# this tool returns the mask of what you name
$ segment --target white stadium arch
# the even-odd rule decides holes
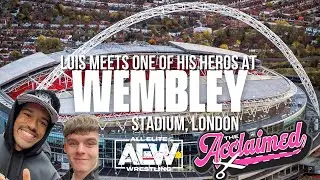
[[[314,108],[319,116],[320,116],[318,101],[315,92],[311,83],[304,69],[288,46],[273,32],[263,24],[249,15],[236,9],[222,5],[208,3],[196,2],[190,3],[182,3],[170,4],[153,8],[148,10],[143,11],[131,16],[124,19],[114,24],[108,28],[101,32],[91,39],[84,44],[72,53],[71,56],[78,55],[84,55],[93,48],[98,45],[111,36],[120,31],[132,25],[142,21],[153,17],[158,16],[169,14],[176,12],[198,11],[199,12],[212,12],[235,18],[249,25],[258,31],[271,41],[283,54],[288,60],[298,75],[305,88]],[[47,89],[51,86],[53,82],[63,74],[63,69],[62,71],[59,65],[38,85],[37,89]]]

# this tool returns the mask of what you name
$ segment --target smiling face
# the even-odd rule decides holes
[[[66,140],[64,146],[64,150],[66,153],[73,169],[75,173],[79,172],[88,174],[97,166],[99,153],[99,147],[98,145],[99,135],[97,131],[92,131],[88,132],[78,133],[69,134],[66,138]]]
[[[50,117],[46,109],[39,105],[34,103],[26,103],[22,108],[19,113],[15,121],[13,131],[14,138],[16,143],[15,144],[15,148],[17,151],[21,151],[21,150],[30,148],[31,147],[41,140],[44,136],[50,120]]]

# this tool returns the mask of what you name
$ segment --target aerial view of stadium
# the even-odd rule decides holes
[[[260,65],[260,61],[256,60],[257,65],[255,70],[250,71],[241,101],[243,105],[241,113],[236,114],[240,119],[240,130],[244,130],[254,135],[258,127],[263,127],[267,133],[278,133],[284,130],[293,130],[297,120],[305,119],[305,115],[307,106],[307,97],[303,90],[287,78],[275,72]],[[14,99],[21,93],[27,90],[34,89],[40,81],[48,75],[55,66],[59,66],[61,54],[68,55],[68,50],[50,54],[37,53],[20,59],[1,68],[1,84],[2,127],[3,129],[8,110]],[[131,125],[132,127],[131,118],[135,115],[143,116],[150,115],[150,113],[110,113],[106,114],[94,114],[100,118],[101,124],[101,141],[99,142],[100,176],[107,176],[141,178],[151,178],[150,172],[131,173],[125,170],[114,170],[114,141],[120,139],[129,139],[133,136],[138,137],[148,136],[153,135],[140,132],[132,132]],[[89,54],[128,54],[126,55],[150,53],[151,54],[185,54],[189,53],[201,55],[202,54],[225,54],[243,56],[244,54],[238,52],[195,44],[176,42],[170,42],[169,46],[152,45],[144,43],[138,44],[102,44],[90,51]],[[57,169],[62,173],[66,170],[68,161],[63,151],[63,136],[62,132],[63,124],[66,118],[75,115],[72,85],[72,76],[70,71],[65,71],[65,73],[51,85],[49,89],[54,90],[60,99],[62,107],[60,113],[60,123],[55,126],[48,139],[52,152],[52,161]],[[184,143],[183,151],[184,167],[183,171],[175,172],[161,172],[153,174],[152,177],[163,178],[179,178],[183,177],[192,178],[203,178],[213,176],[209,173],[205,174],[197,174],[192,168],[192,160],[197,152],[196,141],[201,133],[187,133],[161,132],[161,136],[172,137],[176,139],[182,139]],[[296,176],[300,170],[306,168],[304,165],[298,165],[287,166],[283,169],[272,170],[269,174],[265,174],[266,178],[270,176],[282,177],[289,176]],[[218,101],[224,104],[224,108],[222,113],[227,113],[231,110],[228,104],[231,98],[226,95],[219,97]],[[250,179],[255,176],[260,177],[266,171],[245,175]],[[316,124],[310,120],[310,131],[314,132]],[[218,84],[226,89],[226,82],[222,81]],[[189,117],[191,113],[180,113],[181,116]],[[205,71],[201,78],[206,78]],[[287,168],[291,169],[288,174]]]
[[[309,156],[298,162],[281,166],[276,168],[272,167],[238,175],[229,175],[228,179],[236,180],[241,179],[251,180],[258,179],[268,180],[279,179],[305,179],[316,178],[320,171],[319,151],[320,147],[319,130],[319,102],[320,30],[319,2],[309,1],[264,1],[258,0],[234,1],[225,0],[210,2],[217,4],[202,5],[196,4],[171,5],[177,1],[137,1],[130,3],[124,0],[102,1],[92,1],[82,0],[33,2],[16,0],[11,2],[6,1],[2,4],[0,23],[0,128],[1,135],[5,130],[12,105],[19,95],[29,90],[46,89],[53,91],[59,99],[61,104],[58,123],[54,126],[46,141],[50,146],[50,160],[61,177],[70,169],[70,163],[64,149],[63,127],[68,119],[79,114],[75,109],[73,74],[71,69],[61,70],[61,58],[83,53],[87,56],[112,55],[129,56],[128,63],[132,68],[132,56],[137,55],[194,55],[198,58],[203,55],[238,56],[238,64],[242,64],[242,59],[248,55],[258,55],[254,62],[256,68],[248,70],[241,100],[241,112],[231,112],[231,96],[227,93],[217,96],[217,103],[222,104],[222,112],[119,112],[97,113],[93,109],[88,113],[99,118],[99,159],[98,168],[99,176],[104,179],[136,179],[140,178],[163,179],[215,179],[213,169],[203,173],[196,172],[193,161],[198,153],[198,140],[204,132],[190,131],[153,131],[133,130],[133,117],[145,118],[152,116],[177,116],[185,118],[184,126],[189,127],[191,122],[201,116],[235,116],[239,121],[239,131],[246,131],[251,138],[257,136],[257,131],[262,128],[268,135],[294,131],[297,121],[304,121],[308,126],[307,132],[313,140]],[[132,171],[116,168],[127,141],[133,138],[145,138],[148,137],[164,137],[183,142],[181,149],[182,155],[172,163],[183,167],[172,171]],[[199,101],[206,105],[207,101],[207,70],[200,70]],[[223,92],[228,92],[228,84],[224,76],[216,82]],[[187,7],[199,10],[199,12],[186,11]],[[124,86],[130,86],[130,79],[125,79]],[[89,70],[89,58],[86,58],[86,70]],[[109,98],[117,100],[112,90]],[[232,72],[237,77],[239,68]],[[129,102],[129,98],[125,96],[123,102]],[[161,5],[168,5],[163,10]],[[237,13],[230,8],[238,9]],[[85,70],[81,79],[85,78]],[[45,15],[41,15],[42,10]]]

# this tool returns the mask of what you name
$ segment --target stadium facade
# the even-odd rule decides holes
[[[212,173],[200,174],[193,171],[192,164],[192,160],[197,152],[197,140],[201,133],[197,132],[184,133],[174,132],[156,132],[152,133],[132,132],[131,125],[131,120],[133,116],[149,116],[155,114],[145,113],[111,113],[107,114],[95,114],[101,119],[101,139],[99,143],[100,172],[100,176],[111,176],[116,179],[131,178],[129,179],[142,178],[179,178],[202,179],[206,177],[212,178]],[[304,120],[307,106],[307,97],[303,90],[285,77],[275,72],[260,65],[260,61],[256,60],[257,65],[255,70],[250,70],[248,74],[241,101],[241,105],[242,109],[240,113],[230,113],[230,98],[228,93],[218,97],[218,101],[223,104],[223,112],[215,115],[231,115],[239,117],[240,121],[240,130],[244,130],[254,136],[257,129],[262,127],[267,133],[279,133],[284,130],[294,130],[296,120]],[[129,139],[133,137],[160,136],[171,137],[175,139],[181,139],[184,141],[183,154],[183,162],[184,166],[183,171],[175,172],[159,172],[155,173],[147,172],[129,172],[125,170],[114,170],[114,140]],[[9,110],[13,101],[18,95],[26,90],[35,89],[40,82],[59,64],[61,55],[68,56],[72,51],[68,50],[46,55],[42,53],[37,53],[20,59],[5,66],[0,69],[0,129],[3,133]],[[96,55],[109,54],[116,55],[159,54],[191,54],[198,55],[211,54],[234,55],[242,58],[246,54],[223,49],[187,43],[175,42],[169,42],[168,46],[152,45],[144,43],[124,44],[101,44],[90,51],[87,55]],[[63,151],[63,137],[62,133],[63,123],[69,117],[75,115],[72,86],[72,71],[66,70],[62,76],[54,82],[50,88],[56,92],[61,102],[60,123],[55,126],[48,139],[52,152],[52,162],[59,171],[63,172],[67,169],[68,161],[66,156]],[[294,164],[275,169],[270,169],[256,172],[236,177],[230,177],[230,179],[263,179],[290,178],[298,175],[300,171],[309,170],[309,167],[301,164]],[[191,116],[198,116],[202,114],[185,112],[183,113],[173,113],[167,114],[163,113],[160,115],[178,115],[183,116],[187,119]],[[217,83],[222,87],[224,93],[227,91],[227,87],[226,82],[222,80]],[[201,79],[206,80],[206,72],[201,72]],[[206,96],[199,101],[206,102]],[[206,93],[200,88],[201,95]],[[313,133],[315,139],[317,133]],[[116,149],[121,152],[123,149]],[[311,123],[309,127],[313,127]]]

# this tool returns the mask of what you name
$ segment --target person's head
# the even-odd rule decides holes
[[[78,115],[66,121],[63,132],[65,137],[64,150],[67,155],[73,169],[75,173],[79,172],[88,174],[98,165],[99,151],[99,120],[95,116],[87,115]]]
[[[54,124],[58,121],[58,113],[60,108],[60,104],[59,100],[56,95],[52,92],[47,90],[34,90],[22,94],[17,97],[15,107],[15,116],[13,124],[13,138],[15,143],[14,148],[18,151],[29,149],[39,142],[39,147],[44,143],[46,138]]]

